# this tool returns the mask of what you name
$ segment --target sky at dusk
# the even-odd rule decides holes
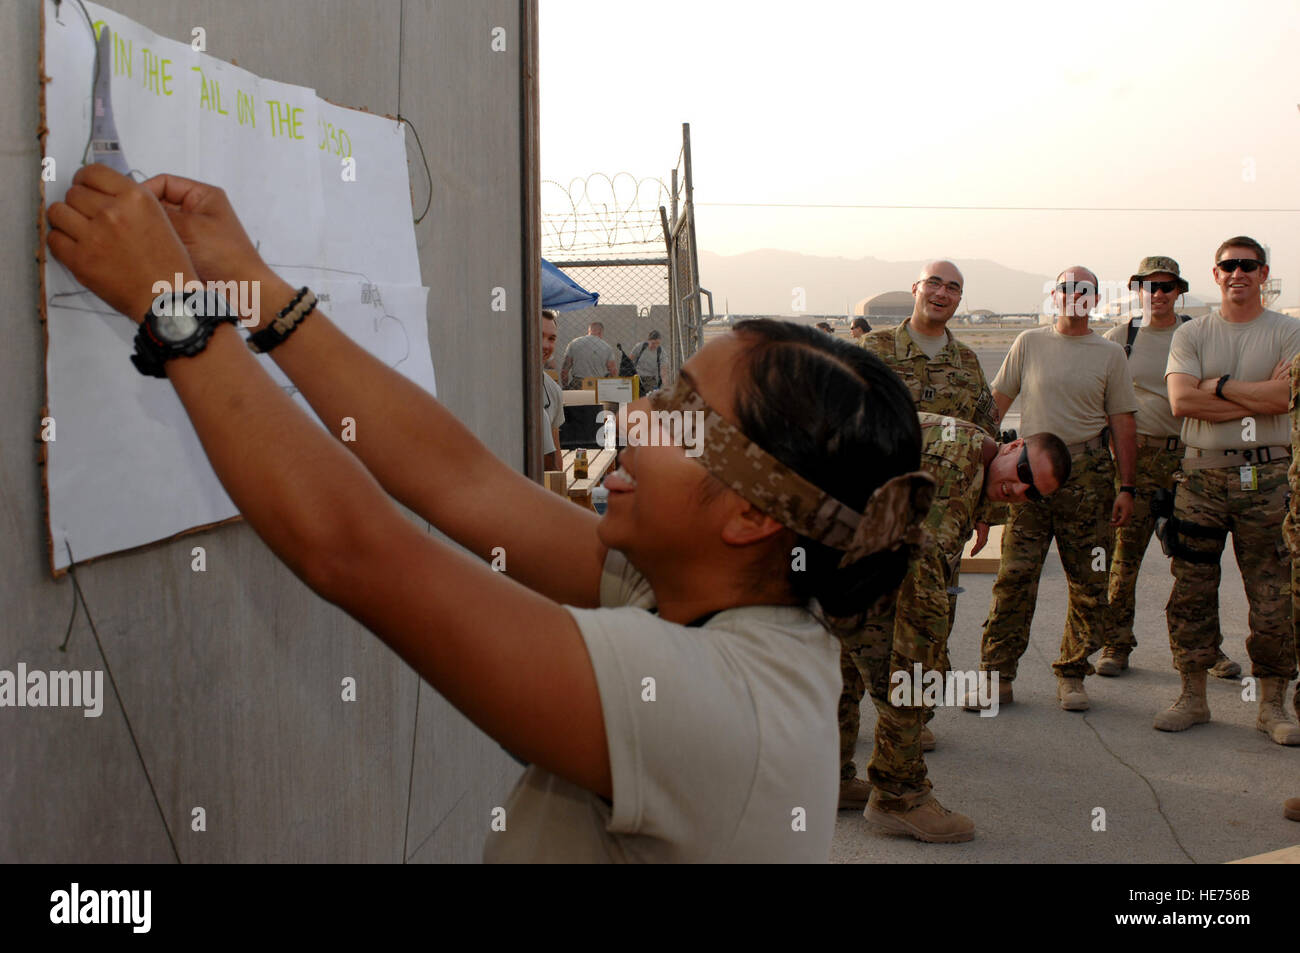
[[[852,259],[988,258],[1013,268],[1050,274],[1078,261],[1111,280],[1127,277],[1143,255],[1168,254],[1179,260],[1195,294],[1218,299],[1208,273],[1220,240],[1243,232],[1268,245],[1285,307],[1300,302],[1300,75],[1296,64],[1300,3],[1260,0],[1238,2],[958,3],[731,2],[662,0],[654,4],[540,0],[541,178],[565,183],[597,173],[666,178],[678,154],[681,122],[691,122],[700,248],[727,255],[768,247]]]

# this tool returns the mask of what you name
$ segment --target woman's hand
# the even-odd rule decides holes
[[[178,273],[183,281],[195,277],[194,265],[153,192],[103,165],[93,164],[79,168],[63,202],[55,202],[46,212],[50,228],[46,243],[54,257],[68,268],[80,283],[116,309],[139,324],[157,296],[154,285],[161,280],[171,287]]]
[[[266,267],[235,213],[223,189],[178,176],[163,174],[149,179],[142,185],[156,197],[169,218],[172,226],[186,248],[202,280],[222,282],[263,278]]]

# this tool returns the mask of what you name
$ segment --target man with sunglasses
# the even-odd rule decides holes
[[[1137,445],[1135,507],[1132,521],[1117,530],[1107,593],[1111,613],[1101,657],[1096,666],[1097,675],[1113,677],[1128,669],[1130,654],[1136,646],[1134,630],[1136,578],[1156,524],[1151,502],[1157,491],[1172,492],[1184,449],[1180,440],[1182,421],[1172,414],[1165,375],[1171,340],[1179,324],[1191,319],[1175,314],[1176,301],[1190,288],[1175,260],[1165,255],[1143,258],[1138,270],[1130,279],[1130,288],[1139,293],[1143,317],[1118,324],[1104,335],[1124,347],[1128,356],[1138,408],[1136,415]],[[1221,652],[1210,673],[1223,679],[1239,677],[1242,668]]]
[[[1297,665],[1291,598],[1291,560],[1281,528],[1286,509],[1287,470],[1291,455],[1288,419],[1290,362],[1300,350],[1300,321],[1264,308],[1260,291],[1269,274],[1265,249],[1251,237],[1239,236],[1226,240],[1216,252],[1213,275],[1223,294],[1220,310],[1178,328],[1173,337],[1166,373],[1173,413],[1184,418],[1182,438],[1187,447],[1177,485],[1169,540],[1174,586],[1166,609],[1171,647],[1183,690],[1172,706],[1155,717],[1155,729],[1178,732],[1210,720],[1206,691],[1206,672],[1215,662],[1221,639],[1217,621],[1220,560],[1230,531],[1249,606],[1247,650],[1259,688],[1257,728],[1279,744],[1300,746],[1300,727],[1289,720],[1282,704],[1288,681],[1296,677]]]
[[[919,686],[900,694],[896,692],[905,677],[915,683],[915,665],[923,672],[948,672],[947,643],[951,628],[949,594],[964,546],[981,515],[991,504],[1041,500],[1069,478],[1071,460],[1065,444],[1052,434],[1040,433],[999,446],[978,425],[952,417],[921,413],[922,468],[936,480],[935,495],[925,523],[930,538],[887,610],[872,616],[863,629],[844,641],[841,662],[844,689],[841,698],[841,809],[865,809],[866,818],[881,827],[933,843],[965,842],[973,838],[974,822],[967,816],[944,809],[932,795],[923,754],[922,734],[929,710],[918,702]],[[868,769],[869,783],[857,779],[853,758],[859,727],[859,703],[868,688],[877,711],[873,753]]]
[[[1022,431],[1055,433],[1067,444],[1073,465],[1070,478],[1049,501],[1030,501],[1012,506],[1003,537],[1001,561],[981,644],[981,669],[999,672],[1000,704],[1011,704],[1019,660],[1027,648],[1041,570],[1053,536],[1068,580],[1069,604],[1059,659],[1052,665],[1058,680],[1057,699],[1063,710],[1080,711],[1090,707],[1082,680],[1094,671],[1087,658],[1102,645],[1107,620],[1108,560],[1114,527],[1127,524],[1133,512],[1136,400],[1124,350],[1088,328],[1088,317],[1097,300],[1098,279],[1089,269],[1077,265],[1060,273],[1052,296],[1058,315],[1056,322],[1018,335],[991,387],[1001,417],[1018,395],[1022,397]],[[1108,450],[1107,429],[1114,440],[1115,459]],[[1114,476],[1118,466],[1121,486],[1117,495]],[[981,707],[972,699],[968,711]]]

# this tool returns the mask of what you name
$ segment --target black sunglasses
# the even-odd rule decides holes
[[[1226,274],[1229,274],[1238,269],[1247,274],[1257,271],[1264,263],[1254,259],[1225,259],[1217,263],[1216,267]]]
[[[1073,294],[1081,296],[1091,296],[1096,294],[1096,286],[1092,283],[1086,281],[1072,282],[1060,282],[1056,287],[1056,290],[1066,296]]]
[[[1178,281],[1148,281],[1142,283],[1153,293],[1158,292],[1171,293],[1180,287]]]
[[[1026,496],[1030,501],[1041,502],[1044,498],[1034,485],[1034,476],[1028,460],[1028,445],[1023,445],[1017,464],[1016,470],[1019,480],[1027,486]]]

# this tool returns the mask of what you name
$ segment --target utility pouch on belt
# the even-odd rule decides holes
[[[1151,503],[1151,513],[1156,517],[1155,532],[1166,556],[1180,558],[1188,562],[1200,564],[1216,564],[1220,562],[1221,554],[1198,552],[1188,547],[1183,540],[1190,539],[1210,539],[1220,543],[1226,539],[1227,530],[1205,527],[1192,523],[1177,520],[1174,516],[1174,492],[1161,488],[1154,493]]]

